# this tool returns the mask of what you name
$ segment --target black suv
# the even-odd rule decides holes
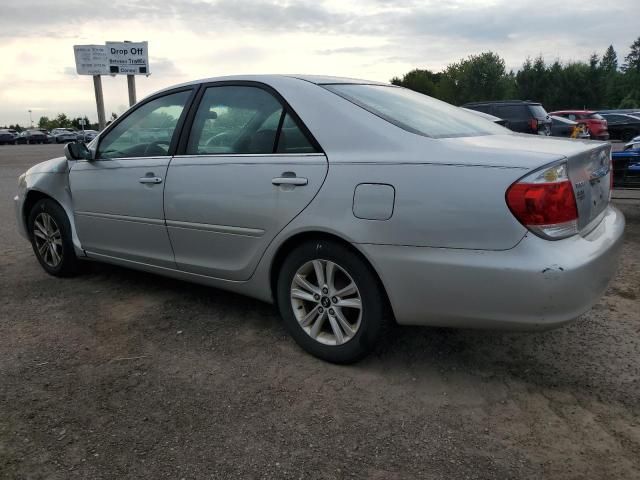
[[[552,121],[542,105],[536,102],[516,100],[509,100],[507,101],[498,101],[472,102],[461,105],[465,108],[471,109],[490,114],[507,121],[507,127],[516,132],[544,135],[551,135],[551,129]]]

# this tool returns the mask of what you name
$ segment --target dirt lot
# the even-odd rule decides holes
[[[18,175],[29,166],[63,150],[60,146],[0,146],[0,410],[0,479],[218,478],[361,478],[384,479],[429,478],[473,479],[584,478],[640,479],[640,201],[618,200],[628,220],[625,250],[618,276],[597,306],[569,327],[542,333],[507,333],[420,328],[396,328],[385,347],[356,366],[342,367],[323,363],[302,352],[285,333],[272,307],[240,296],[110,266],[93,265],[80,277],[63,281],[44,274],[28,246],[15,232],[12,200]]]

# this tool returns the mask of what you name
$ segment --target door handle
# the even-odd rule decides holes
[[[158,177],[142,177],[139,179],[139,183],[146,184],[158,184],[162,183],[162,178]]]
[[[277,177],[272,179],[272,185],[284,185],[303,186],[308,184],[308,179],[300,177]]]

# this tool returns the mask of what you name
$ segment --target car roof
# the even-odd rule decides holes
[[[519,104],[532,105],[540,105],[542,103],[528,100],[496,100],[494,101],[483,101],[469,102],[464,104],[463,106],[489,105],[496,104],[506,105],[510,104],[514,104],[519,105]]]
[[[294,79],[309,82],[318,85],[341,84],[354,84],[391,86],[391,83],[344,77],[316,75],[290,74],[248,74],[246,75],[236,75],[212,77],[199,79],[171,86],[154,93],[159,93],[181,87],[197,85],[204,83],[222,82],[229,81],[251,81],[269,84],[285,78]]]

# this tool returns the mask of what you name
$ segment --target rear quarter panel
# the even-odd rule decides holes
[[[504,196],[507,187],[525,173],[527,169],[498,167],[403,163],[330,163],[329,173],[320,193],[301,215],[287,229],[304,229],[306,225],[334,232],[354,243],[421,246],[491,250],[503,250],[513,248],[522,238],[527,231],[509,212]],[[392,216],[386,220],[369,220],[356,218],[353,213],[354,188],[361,183],[378,183],[392,185],[396,191]]]

